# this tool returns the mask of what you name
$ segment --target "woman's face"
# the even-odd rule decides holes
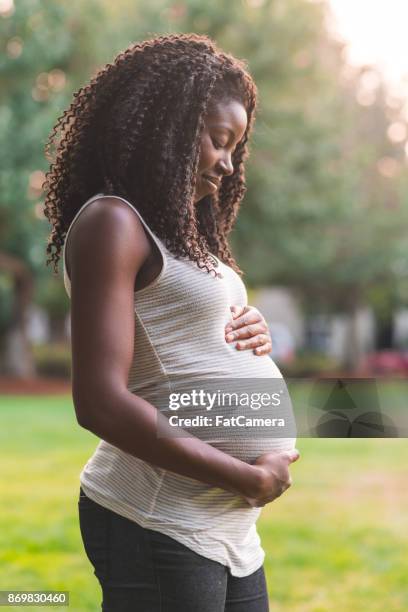
[[[200,150],[194,202],[196,203],[206,196],[217,191],[224,176],[232,174],[234,170],[231,157],[238,142],[243,138],[247,125],[247,114],[244,106],[236,100],[227,100],[229,101],[218,102],[208,111],[204,121],[205,123],[200,142]]]

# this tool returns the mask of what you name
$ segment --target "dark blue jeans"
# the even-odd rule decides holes
[[[268,599],[263,566],[249,576],[240,578],[232,576],[226,566],[198,554],[168,536],[155,531],[143,528],[136,523],[105,508],[88,498],[81,488],[78,502],[80,527],[84,548],[102,588],[102,612],[269,612]]]

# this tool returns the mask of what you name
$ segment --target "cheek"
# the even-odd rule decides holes
[[[201,145],[200,151],[199,158],[198,170],[199,172],[212,166],[214,162],[213,157],[211,145],[207,141],[207,139],[203,139]]]

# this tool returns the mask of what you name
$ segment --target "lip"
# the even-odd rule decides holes
[[[203,178],[209,183],[217,189],[219,188],[221,180],[220,182],[220,178],[209,175],[203,175]]]

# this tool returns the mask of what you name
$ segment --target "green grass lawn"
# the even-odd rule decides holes
[[[272,611],[298,612],[309,611],[370,612],[408,610],[407,565],[408,551],[408,445],[405,439],[366,440],[352,439],[300,439],[297,445],[303,456],[292,468],[294,486],[277,501],[265,507],[258,525],[266,556],[265,564]],[[100,589],[82,547],[77,519],[77,499],[79,488],[79,473],[96,446],[97,438],[77,425],[71,399],[66,397],[4,397],[0,398],[1,428],[0,432],[1,466],[0,590],[66,590],[70,592],[70,610],[76,612],[97,611],[101,600]]]

